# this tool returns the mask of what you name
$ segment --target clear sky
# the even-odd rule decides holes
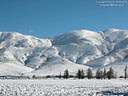
[[[75,30],[79,30],[84,29],[88,30],[97,31],[104,30],[109,28],[128,29],[128,4],[122,7],[101,7],[96,4],[96,0],[0,0],[0,31],[3,32],[18,32],[27,35],[32,35],[41,38],[47,38],[58,35],[63,33],[68,32]]]

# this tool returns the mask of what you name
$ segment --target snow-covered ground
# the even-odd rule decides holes
[[[82,80],[74,79],[63,80],[57,79],[49,79],[31,80],[2,80],[1,78],[0,83],[0,96],[128,96],[128,80],[121,79],[115,80],[94,80],[96,79],[90,80],[86,79]]]

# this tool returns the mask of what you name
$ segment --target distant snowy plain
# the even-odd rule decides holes
[[[46,79],[34,80],[35,79],[27,80],[2,80],[1,78],[0,83],[0,96],[128,96],[128,80],[120,79],[114,80],[98,80],[94,79],[90,80],[86,79],[82,80],[74,79],[70,79],[66,80],[62,79]]]

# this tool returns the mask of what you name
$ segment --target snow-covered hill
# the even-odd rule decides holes
[[[119,75],[122,75],[124,70],[125,65],[127,65],[128,59],[128,30],[110,29],[98,32],[94,32],[86,30],[80,30],[67,33],[47,39],[41,39],[31,36],[23,35],[19,33],[13,32],[0,32],[0,75],[22,75],[20,74],[29,75],[34,75],[32,74],[41,75],[59,75],[61,71],[62,75],[65,69],[68,69],[71,74],[76,74],[77,69],[83,69],[86,71],[87,68],[90,67],[95,71],[98,68],[108,68],[112,66],[113,66],[116,71]]]

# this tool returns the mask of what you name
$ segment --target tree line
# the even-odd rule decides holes
[[[112,67],[110,67],[108,71],[106,71],[105,67],[103,71],[99,69],[98,68],[95,74],[95,76],[93,73],[91,69],[92,68],[88,68],[86,72],[86,73],[85,75],[83,68],[81,71],[79,68],[76,74],[76,76],[74,76],[70,75],[68,69],[65,70],[63,75],[62,76],[60,72],[60,75],[57,77],[67,79],[73,77],[80,79],[88,78],[89,79],[95,78],[98,79],[112,79],[117,78],[117,71],[116,73]],[[124,71],[124,76],[120,76],[120,78],[126,78],[124,79],[128,78],[127,69],[128,69],[127,66],[125,66]]]
[[[70,75],[69,71],[67,68],[63,73],[62,75],[61,73],[57,76],[53,76],[49,75],[45,76],[41,77],[43,76],[39,76],[33,75],[32,77],[30,76],[0,76],[0,79],[37,79],[52,78],[64,78],[65,79],[72,78],[85,79],[83,78],[94,79],[92,78],[101,79],[114,79],[115,78],[116,80],[117,76],[117,71],[116,73],[112,67],[111,66],[107,72],[105,68],[103,69],[105,70],[101,70],[99,67],[96,71],[94,75],[91,68],[88,68],[85,74],[85,71],[82,69],[78,69],[78,70],[75,76],[74,75]],[[120,76],[120,78],[124,78],[127,79],[128,78],[128,74],[127,70],[128,70],[127,66],[125,66],[124,71],[124,75],[122,76]]]

